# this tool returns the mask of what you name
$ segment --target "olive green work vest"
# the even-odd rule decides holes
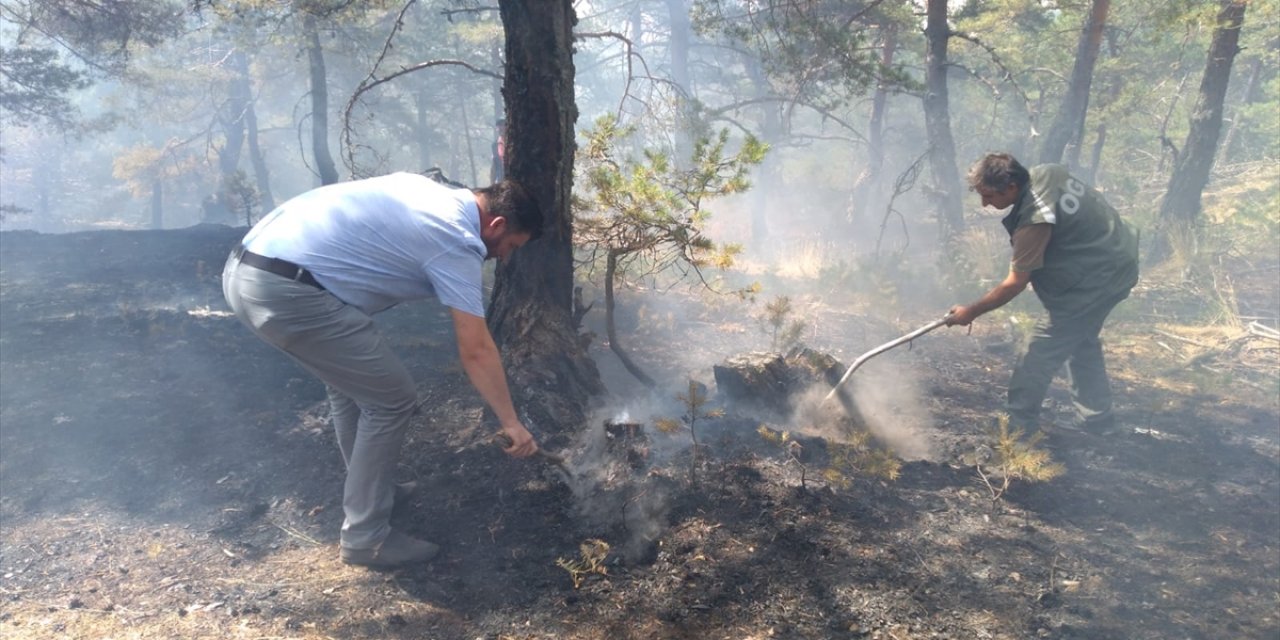
[[[1031,272],[1031,283],[1039,299],[1051,314],[1072,315],[1089,310],[1093,305],[1128,293],[1138,280],[1138,244],[1136,236],[1099,192],[1070,175],[1066,167],[1061,165],[1040,165],[1030,169],[1030,183],[1022,189],[1010,213],[1001,220],[1011,237],[1018,228],[1032,224],[1049,223],[1054,227],[1045,252],[1043,266]]]

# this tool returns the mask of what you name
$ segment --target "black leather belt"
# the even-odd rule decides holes
[[[237,250],[240,263],[262,270],[324,290],[326,288],[318,282],[310,271],[291,262],[282,259],[266,257],[249,251],[242,247]]]

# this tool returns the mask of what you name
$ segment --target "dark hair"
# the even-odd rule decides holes
[[[1030,179],[1029,173],[1012,155],[1005,153],[988,153],[972,165],[968,173],[967,180],[971,190],[981,186],[998,191],[1002,191],[1012,184],[1018,186],[1020,191],[1027,185]]]
[[[490,216],[506,218],[508,224],[517,232],[527,232],[531,234],[531,239],[537,239],[542,233],[544,222],[542,212],[537,202],[523,185],[508,179],[504,179],[490,186],[475,190],[475,193],[484,195]]]

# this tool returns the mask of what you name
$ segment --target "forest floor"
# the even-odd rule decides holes
[[[592,350],[613,393],[566,454],[575,475],[567,479],[543,463],[510,460],[487,442],[481,405],[457,363],[448,315],[433,304],[403,305],[379,319],[419,382],[423,402],[402,457],[401,476],[423,485],[410,504],[396,508],[394,526],[442,544],[443,553],[430,564],[394,572],[343,566],[336,556],[343,466],[326,424],[322,385],[247,333],[226,311],[218,284],[223,258],[243,230],[199,226],[178,232],[0,233],[0,636],[11,638],[411,638],[450,640],[614,639],[1231,638],[1280,638],[1280,343],[1233,328],[1179,325],[1168,312],[1178,297],[1144,284],[1105,332],[1122,430],[1106,437],[1054,426],[1042,445],[1066,471],[1048,482],[1017,481],[996,501],[973,465],[999,408],[1014,350],[1010,332],[996,321],[938,331],[876,359],[854,376],[871,421],[910,450],[895,480],[840,471],[799,418],[773,416],[726,404],[711,380],[710,365],[769,343],[746,311],[677,294],[631,296],[622,322],[631,352],[661,382],[660,391],[640,393],[598,338]],[[810,325],[805,342],[845,361],[932,318],[880,318],[815,292],[794,299]],[[669,435],[654,428],[660,417],[679,417],[688,376],[710,385],[710,404],[726,414],[699,421],[697,456],[687,429]],[[1274,263],[1236,279],[1237,294],[1272,319],[1280,313]],[[647,441],[621,453],[604,441],[602,422],[624,414],[645,429]],[[762,437],[759,428],[800,433],[801,451]],[[1058,382],[1047,415],[1064,422],[1065,393]]]

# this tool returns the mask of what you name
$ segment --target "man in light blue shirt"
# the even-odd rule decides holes
[[[235,315],[260,338],[285,352],[326,384],[335,431],[347,471],[344,489],[340,559],[349,564],[389,567],[430,560],[439,547],[390,528],[389,519],[397,493],[405,496],[409,488],[394,484],[394,472],[407,427],[417,403],[416,383],[372,322],[371,315],[400,302],[435,297],[451,310],[462,365],[474,387],[495,413],[511,446],[505,451],[516,458],[535,454],[538,446],[515,412],[500,356],[483,316],[482,264],[488,258],[504,259],[542,231],[543,219],[536,202],[520,184],[507,180],[479,190],[449,188],[419,174],[397,174],[325,186],[288,200],[252,228],[228,260],[223,275],[224,294]]]

